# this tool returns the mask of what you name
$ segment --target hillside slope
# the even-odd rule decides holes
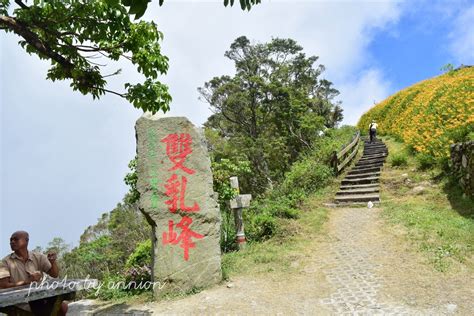
[[[449,144],[465,140],[473,135],[474,131],[474,67],[464,67],[418,83],[400,91],[374,106],[361,117],[357,125],[361,131],[366,133],[371,120],[375,119],[378,124],[378,133],[382,135],[392,135],[404,142],[416,151],[430,156],[438,160],[449,157]]]

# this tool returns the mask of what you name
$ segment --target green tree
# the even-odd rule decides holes
[[[229,50],[224,55],[235,63],[236,75],[215,77],[198,89],[202,98],[209,103],[214,113],[204,125],[219,132],[220,136],[227,140],[251,161],[253,172],[252,194],[262,192],[283,176],[290,166],[298,157],[300,153],[310,148],[318,130],[334,127],[342,118],[342,108],[332,100],[339,93],[328,80],[318,78],[325,69],[323,65],[313,66],[319,57],[306,55],[303,50],[294,40],[274,38],[268,43],[260,43],[252,44],[245,36],[241,36],[232,43]]]
[[[17,7],[9,14],[10,0],[0,0],[0,29],[8,32],[12,32],[21,37],[19,44],[30,54],[35,54],[41,59],[49,60],[51,64],[46,77],[51,80],[71,80],[70,86],[85,95],[90,94],[94,99],[99,98],[106,93],[111,93],[126,99],[136,108],[155,113],[161,110],[166,112],[172,99],[166,86],[158,80],[158,76],[166,73],[168,69],[168,58],[161,53],[160,41],[164,34],[158,30],[155,23],[143,21],[133,22],[129,17],[134,14],[136,19],[144,14],[149,0],[34,0],[29,3],[25,0],[15,0]],[[125,82],[123,90],[119,91],[107,89],[107,78],[120,74],[121,68],[109,73],[104,73],[104,66],[109,61],[117,61],[122,58],[132,63],[144,78],[143,82],[135,83]],[[251,5],[261,2],[259,0],[241,0],[242,9],[250,9]],[[163,4],[164,0],[159,0],[159,5]],[[223,4],[228,5],[229,1],[225,0]],[[234,1],[230,0],[232,6]]]
[[[46,253],[50,252],[54,252],[57,254],[57,258],[60,259],[64,256],[64,254],[68,252],[70,248],[70,245],[65,242],[61,237],[54,237],[52,241],[49,242],[45,251]]]

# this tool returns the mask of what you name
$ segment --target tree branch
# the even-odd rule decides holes
[[[73,68],[74,68],[74,64],[73,64],[61,55],[55,52],[33,32],[26,26],[21,22],[18,21],[14,18],[8,16],[4,16],[0,15],[0,24],[11,30],[16,34],[25,39],[25,41],[33,47],[39,52],[47,56],[62,66],[66,73],[70,76]]]
[[[123,98],[126,98],[128,94],[126,93],[119,93],[115,91],[106,89],[105,88],[95,87],[91,87],[94,89],[102,91],[113,94],[119,96]]]
[[[29,9],[29,7],[20,0],[15,0],[15,3],[19,5],[22,9]]]

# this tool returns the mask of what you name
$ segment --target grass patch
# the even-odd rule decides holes
[[[401,224],[406,227],[409,238],[417,248],[426,253],[434,267],[440,271],[448,271],[453,262],[461,263],[473,268],[474,240],[474,201],[468,197],[462,195],[461,189],[451,179],[436,168],[424,171],[419,169],[419,161],[412,156],[407,156],[407,165],[400,168],[390,168],[385,165],[382,180],[382,193],[383,208],[382,215],[392,223]],[[390,138],[383,138],[390,152],[401,153],[407,150],[404,145]]]
[[[403,166],[407,166],[408,164],[407,159],[407,155],[405,154],[396,154],[391,156],[390,162],[393,168],[394,167]]]

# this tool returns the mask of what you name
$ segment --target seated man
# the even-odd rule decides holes
[[[42,278],[42,272],[45,272],[49,275],[54,278],[58,277],[59,271],[56,261],[56,254],[52,253],[47,256],[37,252],[28,251],[27,246],[28,246],[29,234],[24,231],[18,231],[13,233],[10,239],[10,246],[13,252],[5,257],[0,262],[0,289],[9,288],[29,284],[32,282],[40,282]],[[37,308],[41,308],[41,304],[50,304],[51,300],[45,299],[36,301],[31,304],[18,304],[17,307],[27,311],[33,311]],[[66,315],[68,307],[66,302],[62,302],[59,315]]]

